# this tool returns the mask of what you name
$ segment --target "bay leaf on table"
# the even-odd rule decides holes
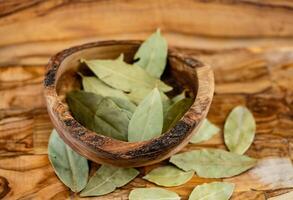
[[[167,130],[175,125],[177,121],[181,119],[181,118],[186,112],[189,109],[193,102],[193,100],[189,98],[186,98],[179,101],[172,105],[166,113],[164,117],[165,117],[164,122],[163,128],[163,132],[166,132]]]
[[[194,173],[195,172],[191,171],[186,172],[181,170],[176,167],[169,165],[170,166],[165,166],[156,168],[151,171],[146,175],[143,178],[158,185],[167,187],[178,186],[183,184],[187,182],[193,177]]]
[[[56,174],[61,181],[74,192],[78,192],[82,190],[86,186],[89,172],[88,162],[87,159],[81,156],[70,148],[69,146],[65,144],[58,134],[54,128],[49,139],[48,150],[48,156]]]
[[[157,78],[161,78],[160,77],[164,71],[166,65],[167,59],[167,55],[168,45],[166,40],[161,36],[160,31],[159,29],[154,33],[142,43],[135,55],[133,59],[139,59],[136,63],[137,65],[141,67],[148,72],[148,73]]]
[[[231,177],[239,174],[251,168],[257,164],[257,160],[244,155],[240,155],[222,150],[218,149],[203,149],[201,150],[195,150],[178,154],[171,157],[170,162],[174,164],[178,167],[186,171],[194,170],[199,177],[210,178],[218,178]]]
[[[235,185],[231,183],[218,182],[215,182],[211,183],[206,183],[195,187],[189,197],[189,200],[229,200],[233,193]]]
[[[178,194],[176,193],[165,189],[153,187],[149,187],[151,188],[138,188],[134,189],[130,192],[129,199],[130,200],[180,200],[180,198]]]
[[[246,107],[242,106],[237,106],[231,111],[226,120],[224,127],[224,140],[226,145],[230,151],[239,154],[244,154],[250,146],[252,143],[254,139],[256,127],[256,124],[254,118],[252,114]]]
[[[134,64],[135,65],[128,64],[119,58],[114,60],[80,60],[83,62],[90,68],[97,77],[107,84],[114,88],[122,90],[126,92],[132,92],[135,90],[142,89],[142,88],[151,90],[155,87],[159,87],[160,91],[167,92],[173,89],[172,88],[160,80],[155,78],[150,75],[140,67]]]
[[[116,167],[108,165],[102,165],[90,179],[88,183],[85,188],[84,188],[80,194],[80,196],[84,197],[87,196],[98,196],[107,194],[113,192],[116,188],[121,187],[125,185],[135,178],[139,173],[140,172],[133,168],[124,168]]]
[[[91,92],[102,96],[111,98],[120,108],[125,110],[131,113],[131,116],[134,111],[136,107],[135,104],[131,102],[123,91],[113,88],[109,86],[96,77],[92,76],[85,76],[81,74],[80,74],[82,78],[82,83],[84,91],[89,92]]]
[[[199,129],[197,133],[191,138],[190,143],[194,143],[194,144],[202,142],[208,140],[213,136],[218,133],[219,133],[220,129],[209,121],[208,119],[205,119]]]
[[[93,93],[81,91],[73,91],[68,93],[67,94],[66,99],[70,109],[75,119],[83,125],[89,129],[103,135],[111,137],[117,139],[126,141],[129,121],[129,117],[127,113],[123,112],[110,98],[104,97]]]
[[[143,141],[151,139],[160,135],[162,131],[163,123],[163,111],[161,97],[159,90],[155,87],[144,99],[137,107],[129,123],[128,130],[128,141],[130,142]]]

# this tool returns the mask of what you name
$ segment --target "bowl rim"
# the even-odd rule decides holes
[[[198,84],[197,93],[193,103],[189,109],[176,124],[176,125],[160,136],[146,141],[138,142],[127,142],[118,140],[93,132],[86,128],[76,121],[67,109],[65,104],[59,99],[56,89],[57,82],[56,77],[59,67],[64,60],[69,56],[79,51],[91,48],[95,48],[100,46],[119,45],[140,45],[142,41],[138,40],[111,40],[103,41],[93,42],[71,47],[62,51],[51,57],[47,66],[44,82],[44,94],[49,115],[58,133],[65,142],[75,150],[89,159],[101,163],[109,163],[113,164],[114,160],[136,161],[144,158],[146,162],[151,163],[159,157],[162,157],[158,160],[162,160],[169,156],[179,151],[182,147],[182,141],[187,144],[192,135],[192,130],[197,129],[206,116],[213,97],[214,89],[214,78],[212,70],[209,66],[194,58],[179,53],[172,48],[168,48],[168,58],[174,58],[179,60],[188,66],[194,69],[196,73]],[[116,150],[119,145],[126,145],[127,147],[120,146],[120,150]],[[144,164],[133,164],[139,166]]]

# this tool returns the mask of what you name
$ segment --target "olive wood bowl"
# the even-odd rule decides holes
[[[48,112],[54,126],[61,137],[69,146],[81,155],[95,162],[102,164],[109,164],[122,167],[135,167],[148,165],[156,163],[169,157],[177,152],[187,144],[193,135],[197,132],[198,128],[206,116],[212,100],[214,89],[214,79],[212,70],[209,66],[191,57],[177,52],[173,49],[168,49],[168,65],[164,76],[170,79],[175,88],[187,88],[195,98],[191,107],[177,123],[177,124],[159,137],[147,141],[137,142],[126,142],[117,140],[94,132],[86,128],[74,119],[69,110],[65,100],[65,93],[75,88],[81,88],[80,81],[76,71],[81,69],[79,58],[92,59],[113,59],[124,53],[126,61],[131,61],[136,51],[141,43],[141,41],[104,41],[102,42],[95,42],[73,47],[62,51],[51,58],[47,66],[47,71],[44,81],[44,93],[47,105]]]

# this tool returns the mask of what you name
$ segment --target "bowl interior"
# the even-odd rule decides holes
[[[78,89],[82,89],[81,83],[81,79],[77,72],[77,71],[81,71],[84,75],[94,75],[88,68],[85,64],[81,64],[80,61],[81,58],[90,60],[91,59],[116,59],[122,52],[124,55],[124,60],[128,63],[133,63],[133,57],[139,46],[132,44],[126,45],[112,44],[112,45],[93,47],[86,49],[81,50],[70,55],[64,59],[60,65],[56,75],[57,82],[56,87],[57,94],[59,99],[66,105],[65,97],[66,93],[72,90]],[[196,95],[198,85],[197,78],[195,71],[180,61],[180,59],[172,56],[172,52],[169,52],[168,60],[165,72],[162,76],[162,80],[173,87],[173,90],[167,93],[168,97],[172,97],[185,90],[188,97],[195,97]]]
[[[152,164],[164,159],[177,152],[188,143],[194,132],[195,132],[206,115],[212,99],[214,88],[214,83],[213,74],[210,68],[197,60],[180,54],[171,49],[168,53],[168,62],[167,67],[162,77],[163,81],[174,87],[174,90],[167,95],[171,97],[180,92],[184,89],[188,91],[188,96],[194,97],[193,105],[190,108],[178,122],[165,133],[158,137],[150,140],[139,142],[128,142],[116,140],[94,132],[87,129],[75,120],[72,116],[65,101],[65,96],[67,92],[75,89],[81,88],[81,81],[79,75],[75,72],[80,71],[86,74],[91,74],[90,70],[79,62],[80,58],[89,59],[116,59],[122,52],[126,62],[131,63],[135,53],[141,43],[140,41],[107,41],[103,42],[96,42],[74,47],[63,51],[52,57],[48,65],[48,70],[44,82],[45,87],[44,91],[49,115],[54,125],[62,139],[77,152],[91,160],[100,163],[128,167],[142,166]]]

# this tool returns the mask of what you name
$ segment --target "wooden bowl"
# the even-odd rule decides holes
[[[124,53],[126,61],[131,61],[136,51],[141,43],[141,41],[105,41],[85,44],[67,49],[59,53],[51,58],[48,64],[44,82],[44,91],[48,112],[54,125],[62,139],[71,147],[80,154],[92,161],[103,164],[109,164],[122,167],[135,167],[149,165],[160,161],[169,157],[177,152],[188,143],[193,134],[196,134],[198,127],[205,118],[212,100],[214,89],[214,80],[213,73],[210,67],[195,59],[178,53],[171,48],[168,53],[168,65],[166,75],[176,87],[184,87],[189,89],[195,97],[194,103],[190,108],[174,127],[159,137],[147,141],[139,142],[126,142],[118,140],[98,134],[88,129],[83,126],[73,118],[64,99],[65,93],[74,88],[80,87],[80,81],[75,73],[80,67],[79,58],[92,59],[111,59],[116,58],[122,53]]]

